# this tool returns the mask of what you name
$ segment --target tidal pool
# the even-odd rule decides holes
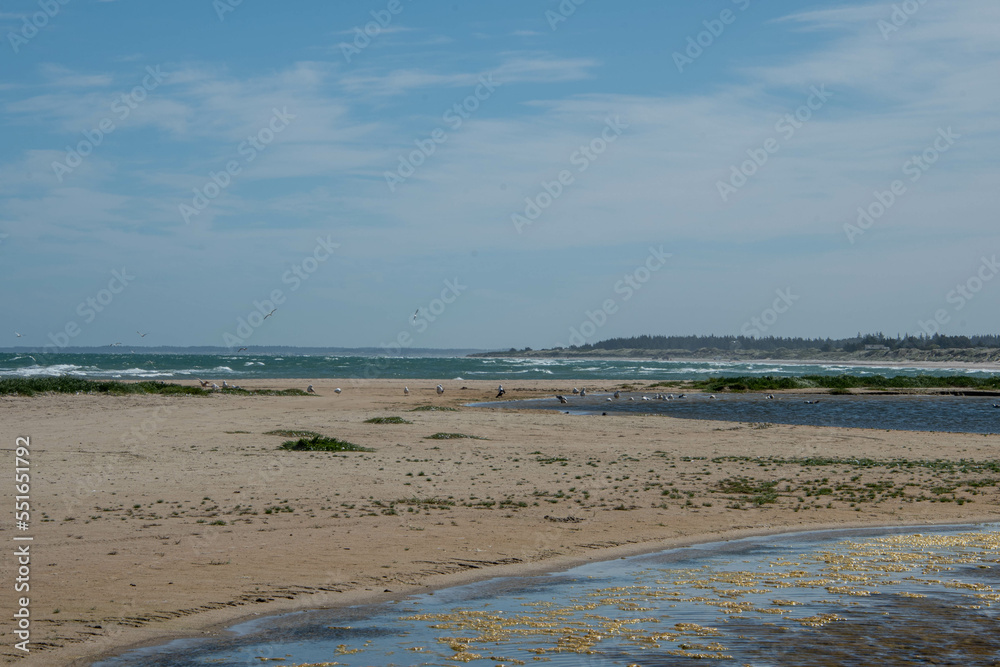
[[[264,618],[234,626],[226,636],[204,640],[178,640],[165,645],[137,650],[95,664],[100,666],[259,665],[506,665],[547,664],[555,666],[672,665],[823,665],[1000,664],[1000,524],[815,532],[717,542],[587,565],[545,575],[495,579],[382,604],[294,613]]]

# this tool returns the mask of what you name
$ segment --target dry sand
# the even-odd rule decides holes
[[[388,597],[509,573],[552,568],[685,543],[799,529],[1000,520],[997,472],[973,468],[812,465],[764,460],[812,457],[997,461],[1000,437],[700,421],[636,415],[572,416],[556,412],[462,408],[463,403],[493,398],[495,383],[448,381],[442,398],[434,392],[435,381],[315,381],[318,397],[211,396],[207,397],[51,395],[0,398],[4,447],[12,468],[15,436],[32,438],[31,655],[25,658],[13,648],[14,529],[3,522],[3,615],[0,656],[25,665],[87,664],[96,657],[140,643],[214,632],[239,618]],[[375,449],[370,454],[279,451],[283,437],[264,434],[272,429],[308,429]],[[508,385],[507,399],[568,392],[574,383],[534,381]],[[305,387],[306,382],[275,380],[243,383],[246,388]],[[364,424],[366,418],[401,415],[413,424]],[[466,434],[486,439],[425,439],[438,432]],[[459,407],[458,411],[409,411],[423,405]],[[4,503],[13,504],[13,483],[3,486]]]

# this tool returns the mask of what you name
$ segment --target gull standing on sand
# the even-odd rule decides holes
[[[500,398],[501,397],[506,393],[501,383],[498,388],[498,392],[496,398]]]
[[[404,395],[409,395],[410,391],[409,391],[408,387],[404,386],[403,393],[404,391]]]
[[[314,390],[313,385],[311,384],[306,388],[307,393],[315,393]]]
[[[334,392],[339,395],[341,392],[342,391],[340,387],[334,389]]]
[[[436,387],[436,391],[438,395],[442,395],[444,393],[444,389],[442,385],[438,384]]]
[[[205,387],[209,386],[210,382],[199,379],[196,378],[201,385],[201,387]]]
[[[573,394],[579,394],[579,389],[574,387],[572,391]]]

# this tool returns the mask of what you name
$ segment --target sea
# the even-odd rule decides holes
[[[577,380],[642,381],[693,380],[721,376],[785,376],[850,374],[864,376],[949,375],[989,376],[997,371],[969,368],[934,368],[818,363],[706,361],[499,358],[453,356],[443,357],[393,357],[381,356],[218,354],[154,354],[124,351],[120,353],[59,353],[45,354],[0,352],[0,377],[41,377],[66,375],[88,379],[147,380],[173,381],[197,378],[220,380],[345,378],[349,379],[383,378],[392,379],[485,380],[504,382],[519,380]]]

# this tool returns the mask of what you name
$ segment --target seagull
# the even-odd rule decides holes
[[[612,402],[613,400],[613,399],[609,397],[606,399],[608,402]]]
[[[562,405],[568,403],[567,399],[564,396],[560,395],[556,395],[556,397]]]
[[[276,312],[276,308],[274,309],[272,309],[269,313],[265,315],[263,319],[265,319],[265,320]]]
[[[1000,408],[1000,403],[994,403],[993,406],[995,408]]]
[[[38,363],[36,359],[31,355],[24,355],[27,357],[32,359],[36,364]],[[1000,407],[1000,406],[996,405],[993,406],[996,407]]]
[[[498,388],[498,392],[496,398],[500,398],[501,397],[506,393],[501,384]]]
[[[773,400],[774,398],[773,394],[768,394],[766,397],[767,400]]]
[[[142,333],[139,331],[137,331],[137,334],[140,335],[141,338],[144,338],[147,334],[148,336],[148,332],[146,333]]]
[[[713,394],[709,396],[709,399],[716,399],[716,396]]]
[[[203,388],[209,386],[210,382],[199,379],[196,378]]]
[[[419,308],[414,312],[413,317],[413,321],[415,321],[416,320],[419,313]]]
[[[643,396],[642,395],[641,400],[648,401],[650,400],[649,397],[645,396]]]
[[[685,398],[686,394],[680,394],[676,397],[679,399],[681,399]]]
[[[223,380],[222,387],[225,388],[232,388],[231,385],[228,385],[227,381]]]
[[[572,391],[573,394],[578,394],[580,393],[578,389],[574,387]]]
[[[237,354],[243,351],[245,351],[249,349],[246,347],[242,347],[237,350]]]
[[[620,393],[617,389],[614,393],[614,398],[616,399],[620,398]]]
[[[442,395],[444,393],[444,389],[442,385],[438,384],[436,387],[436,391],[438,395]]]
[[[217,384],[213,383],[212,382],[212,387],[213,391],[219,391],[220,389],[220,388]]]
[[[815,404],[820,402],[818,399],[816,400],[808,400],[804,401],[806,405],[807,404]]]
[[[334,391],[336,394],[340,394],[342,390],[338,387],[339,388],[335,388]]]
[[[306,388],[307,393],[315,393],[314,390],[313,385],[311,384]]]
[[[15,336],[19,338],[23,335],[15,331]]]
[[[630,401],[634,401],[634,397],[631,397],[630,395],[629,400]]]
[[[404,386],[403,393],[404,391],[404,395],[409,395],[410,391],[409,391],[408,387]]]
[[[109,346],[120,346],[123,344],[120,342],[116,342],[112,344],[109,344]]]
[[[586,389],[584,388],[580,390],[579,395],[582,397],[586,395]]]

